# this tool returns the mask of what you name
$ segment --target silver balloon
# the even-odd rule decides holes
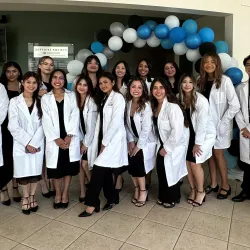
[[[110,27],[110,31],[113,36],[123,37],[122,36],[125,29],[124,25],[122,23],[118,22],[115,22],[111,24]]]
[[[134,42],[134,46],[137,48],[141,48],[145,46],[147,41],[139,38],[136,38],[138,39]]]
[[[105,46],[103,52],[102,53],[108,58],[106,59],[110,59],[113,58],[114,54],[114,50],[113,52],[108,46]]]
[[[91,55],[93,55],[93,54],[90,50],[86,49],[81,49],[76,56],[77,60],[78,60],[84,63],[87,57]]]

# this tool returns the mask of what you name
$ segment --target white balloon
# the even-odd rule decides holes
[[[186,54],[187,50],[188,52],[188,48],[186,46],[184,40],[183,42],[174,44],[173,51],[174,49],[175,54],[179,55],[183,55]]]
[[[122,23],[118,22],[115,22],[111,24],[110,27],[110,33],[114,36],[122,37],[123,33],[125,29],[124,25]]]
[[[104,46],[104,49],[102,53],[108,58],[106,59],[110,59],[113,58],[114,54],[114,50],[113,52],[108,46]]]
[[[67,82],[69,83],[73,83],[76,77],[75,75],[72,75],[69,73],[66,74]]]
[[[108,45],[111,50],[116,51],[120,50],[122,48],[123,44],[123,42],[121,38],[117,36],[114,36],[110,38],[108,42]]]
[[[138,39],[134,42],[134,46],[138,48],[141,48],[145,46],[147,41],[139,38],[136,38]]]
[[[107,63],[107,57],[102,53],[97,53],[95,54],[99,59],[102,67],[104,67]]]
[[[91,55],[93,55],[93,54],[90,50],[86,49],[81,49],[76,56],[76,60],[78,60],[84,63],[87,57]]]
[[[175,15],[172,15],[168,16],[165,20],[165,24],[168,26],[169,30],[174,29],[172,28],[178,27],[180,26],[180,22],[178,18],[179,17],[173,16]]]
[[[151,47],[158,47],[160,45],[161,41],[161,40],[156,37],[153,31],[151,35],[147,40],[146,40],[148,45]]]
[[[238,61],[233,57],[232,56],[230,64],[230,68],[234,67],[238,67]]]
[[[137,39],[137,34],[136,30],[132,28],[130,28],[126,29],[123,33],[123,37],[124,41],[126,41],[128,43],[134,43]]]
[[[223,72],[227,71],[226,70],[230,68],[231,58],[227,53],[219,53],[218,56],[219,56],[221,60],[222,68]]]
[[[71,76],[72,75],[77,76],[79,74],[80,74],[83,68],[84,64],[80,61],[76,60],[73,60],[69,62],[67,66],[67,69]]]
[[[201,56],[199,52],[199,48],[197,49],[188,49],[188,52],[187,50],[186,56],[189,61],[194,62],[201,58]]]

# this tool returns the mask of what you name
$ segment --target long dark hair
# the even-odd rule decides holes
[[[0,81],[5,87],[7,91],[8,80],[6,74],[6,72],[8,68],[13,66],[15,68],[19,71],[18,79],[17,79],[20,83],[22,80],[22,72],[21,68],[18,63],[17,63],[13,61],[10,61],[6,62],[3,66],[2,73],[0,77]]]
[[[39,78],[39,82],[41,83],[42,81],[41,68],[40,70],[39,65],[42,65],[46,59],[48,59],[52,61],[54,65],[54,61],[52,57],[48,56],[44,56],[40,58],[39,59],[37,70],[37,74]]]
[[[140,77],[139,71],[138,71],[140,63],[143,61],[145,61],[148,67],[149,71],[147,77],[147,82],[152,82],[151,75],[152,69],[152,65],[149,61],[148,59],[142,59],[138,62],[135,74],[135,76]]]
[[[84,106],[84,103],[82,107],[81,105],[81,97],[78,91],[77,92],[77,87],[83,79],[84,80],[85,80],[88,87],[87,97],[88,96],[94,97],[93,96],[93,91],[94,93],[93,85],[91,79],[87,76],[84,75],[84,74],[80,74],[75,86],[75,91],[77,103],[79,109],[82,110],[83,110]]]
[[[113,77],[114,76],[116,84],[117,82],[116,67],[120,64],[124,64],[124,65],[126,72],[122,80],[125,84],[126,85],[128,85],[129,81],[131,77],[128,63],[126,61],[122,60],[118,61],[114,66],[112,72]]]
[[[63,74],[64,78],[64,88],[67,89],[67,83],[68,85],[67,81],[66,74],[64,70],[60,69],[54,69],[51,73],[49,80],[49,84],[53,85],[52,84],[52,81],[53,77],[56,72],[61,72]],[[53,87],[52,88],[53,90]]]
[[[153,112],[155,112],[158,106],[158,102],[156,98],[153,95],[153,89],[156,82],[160,82],[164,88],[165,90],[166,97],[168,101],[168,102],[176,104],[180,107],[183,113],[184,119],[184,126],[187,127],[188,127],[189,124],[187,119],[186,114],[184,110],[178,101],[177,97],[172,93],[171,88],[166,82],[164,78],[160,77],[154,79],[150,87],[151,99],[151,105]]]
[[[37,83],[37,88],[34,92],[32,97],[33,101],[33,105],[36,101],[36,104],[38,112],[39,119],[43,118],[42,117],[42,114],[41,103],[40,99],[38,95],[39,89],[39,79],[38,75],[34,72],[29,71],[25,73],[22,78],[22,82],[24,82],[30,78],[30,77],[34,77]],[[25,92],[24,91],[24,87],[25,86],[21,85],[21,93]]]
[[[178,66],[175,61],[169,60],[165,62],[163,70],[163,76],[167,83],[171,85],[169,81],[169,79],[167,75],[165,75],[165,72],[164,72],[166,64],[170,64],[175,68],[176,72],[176,74],[174,76],[176,86],[177,84],[176,89],[178,89],[178,85],[181,74]]]
[[[128,86],[128,90],[126,94],[126,99],[128,102],[132,100],[133,98],[133,97],[130,92],[130,88],[134,81],[140,81],[140,82],[142,86],[142,96],[139,98],[138,103],[138,110],[137,108],[136,112],[139,112],[146,108],[146,102],[150,101],[149,100],[148,89],[146,84],[145,81],[140,78],[135,76],[129,83]]]
[[[99,58],[95,55],[91,55],[87,57],[84,63],[84,66],[81,73],[82,73],[87,76],[89,76],[89,73],[87,69],[88,63],[92,61],[93,59],[97,62],[98,66],[98,69],[96,73],[97,80],[97,82],[100,77],[103,71],[101,65]]]

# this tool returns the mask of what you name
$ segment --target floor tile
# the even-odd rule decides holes
[[[122,247],[122,248],[119,249],[122,250],[143,250],[143,248],[140,248],[136,246],[129,244],[125,243]]]
[[[242,246],[230,243],[229,242],[228,249],[229,250],[249,250],[250,248],[249,248]]]
[[[141,219],[126,215],[110,211],[106,214],[92,226],[89,230],[90,231],[106,236],[113,238],[118,240],[125,241],[129,236],[135,229],[141,221]]]
[[[176,207],[169,209],[162,207],[164,206],[155,205],[155,206],[149,213],[146,217],[145,219],[148,220],[166,225],[182,229],[184,226],[187,220],[189,215],[191,212],[191,210],[180,207]],[[180,215],[181,213],[181,217]]]
[[[78,202],[79,201],[80,189],[80,184],[81,183],[77,182],[73,184],[72,184],[69,189],[69,195],[70,199]]]
[[[156,223],[148,221],[143,221],[136,229],[126,242],[130,243],[139,247],[152,250],[172,250],[180,234],[181,230]]]
[[[53,221],[47,225],[27,239],[22,243],[30,247],[40,250],[60,250],[65,249],[73,242],[82,234],[84,233],[84,230],[59,222],[55,221]]]
[[[13,241],[8,239],[1,236],[0,237],[0,249],[5,250],[9,250],[16,246],[18,243],[17,243]]]
[[[250,223],[234,220],[232,220],[231,228],[230,233],[229,242],[232,243],[238,244],[243,246],[250,247],[250,239],[249,235]]]
[[[5,206],[0,204],[0,224],[2,224],[12,218],[18,215],[19,214],[21,214],[21,209],[19,208],[20,209],[13,207],[9,206]]]
[[[32,250],[35,248],[31,248],[27,246],[20,244],[18,245],[11,250]]]
[[[111,250],[119,250],[123,243],[124,242],[119,241],[100,235],[90,232],[87,231],[72,244],[70,246],[67,250]]]
[[[0,235],[18,242],[22,241],[43,227],[51,221],[51,219],[32,213],[33,214],[27,215],[21,214],[1,225],[0,226]]]
[[[231,218],[237,220],[241,221],[248,222],[250,223],[250,205],[249,203],[241,202],[239,203],[235,203],[234,206],[233,217]]]
[[[184,228],[184,230],[189,231],[203,235],[225,241],[229,240],[228,239],[230,224],[230,219],[199,212],[192,211],[192,212]]]
[[[193,233],[185,231],[183,231],[174,249],[175,250],[191,250],[195,249],[210,250],[215,250],[213,249],[222,250],[227,250],[227,242],[211,238]]]

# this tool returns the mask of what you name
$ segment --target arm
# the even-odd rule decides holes
[[[37,130],[29,143],[30,146],[31,144],[31,146],[36,148],[37,150],[44,142],[44,133],[43,128],[41,123],[39,127]]]
[[[0,126],[1,126],[5,119],[7,115],[8,110],[9,100],[7,93],[4,86],[2,85],[0,85]]]

